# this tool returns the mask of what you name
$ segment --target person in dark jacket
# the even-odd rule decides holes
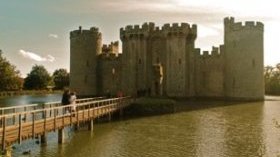
[[[70,90],[68,89],[66,89],[63,94],[62,97],[61,103],[63,106],[71,104],[70,103]],[[67,109],[68,108],[64,108],[64,115],[66,113]]]
[[[68,89],[66,89],[63,94],[62,97],[62,102],[61,100],[62,105],[66,105],[70,104],[70,90]]]

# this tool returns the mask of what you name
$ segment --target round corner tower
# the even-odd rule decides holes
[[[102,35],[99,31],[98,28],[94,27],[90,28],[90,30],[83,30],[79,26],[79,30],[75,30],[70,33],[70,86],[71,90],[75,90],[78,95],[86,96],[93,95],[97,95],[97,83],[96,77],[97,55],[101,53],[102,49]]]
[[[225,54],[225,94],[227,98],[235,99],[254,100],[264,100],[264,85],[263,72],[264,62],[263,64],[264,56],[264,43],[263,39],[264,35],[264,25],[260,22],[245,22],[245,26],[240,22],[235,22],[233,17],[224,19],[224,32]]]

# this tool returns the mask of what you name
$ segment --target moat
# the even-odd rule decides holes
[[[280,154],[280,129],[276,128],[274,120],[280,120],[280,97],[266,97],[266,101],[262,102],[253,102],[229,104],[220,101],[212,102],[201,101],[193,103],[187,102],[177,106],[182,112],[175,113],[156,116],[133,118],[125,118],[121,121],[116,120],[110,123],[103,123],[95,125],[93,132],[82,130],[78,132],[73,131],[71,128],[67,128],[66,138],[66,142],[62,145],[57,144],[57,133],[48,133],[48,146],[41,146],[36,144],[35,140],[26,141],[21,145],[15,145],[13,151],[13,156],[26,156],[22,154],[25,151],[31,150],[31,154],[27,156],[52,157],[64,157],[68,156],[83,157],[85,156],[90,157],[129,157],[133,156],[150,157],[160,157],[207,156],[211,157],[224,156],[243,157],[252,156],[268,156],[272,157]],[[60,101],[61,95],[47,95],[45,96],[21,96],[13,98],[0,99],[1,106],[6,106],[18,104],[23,105],[17,102],[36,103],[50,101]]]

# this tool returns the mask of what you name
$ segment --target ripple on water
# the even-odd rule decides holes
[[[68,156],[83,157],[174,157],[197,157],[227,157],[270,156],[277,156],[279,152],[280,138],[280,131],[274,127],[273,119],[280,119],[280,105],[279,101],[265,101],[267,102],[249,103],[244,103],[232,105],[208,105],[206,101],[201,106],[188,106],[184,112],[166,115],[132,119],[116,122],[95,125],[94,132],[83,131],[75,132],[68,128],[67,142],[63,145],[58,145],[55,133],[49,135],[48,147],[41,147],[31,142],[18,147],[14,152],[15,156],[19,155],[24,150],[31,149],[33,153],[29,156],[43,157],[47,156],[56,157],[64,157]]]

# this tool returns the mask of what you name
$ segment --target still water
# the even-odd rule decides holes
[[[57,133],[53,132],[48,134],[48,142],[47,146],[41,146],[37,144],[35,140],[24,141],[22,145],[14,145],[13,156],[56,157],[193,157],[253,157],[260,156],[275,157],[280,154],[280,128],[276,127],[275,120],[280,120],[280,97],[267,97],[267,100],[263,102],[243,103],[207,102],[183,102],[177,106],[178,113],[155,116],[125,119],[121,121],[116,121],[109,123],[96,124],[93,132],[87,131],[86,129],[76,132],[71,128],[66,128],[65,135],[66,139],[63,145],[57,144]],[[60,100],[60,95],[48,95],[39,99],[55,101]],[[31,155],[23,155],[22,153],[29,150],[31,151]],[[33,101],[33,97],[27,96],[23,99]],[[0,100],[1,104],[6,100]],[[18,100],[22,99],[19,96]]]

